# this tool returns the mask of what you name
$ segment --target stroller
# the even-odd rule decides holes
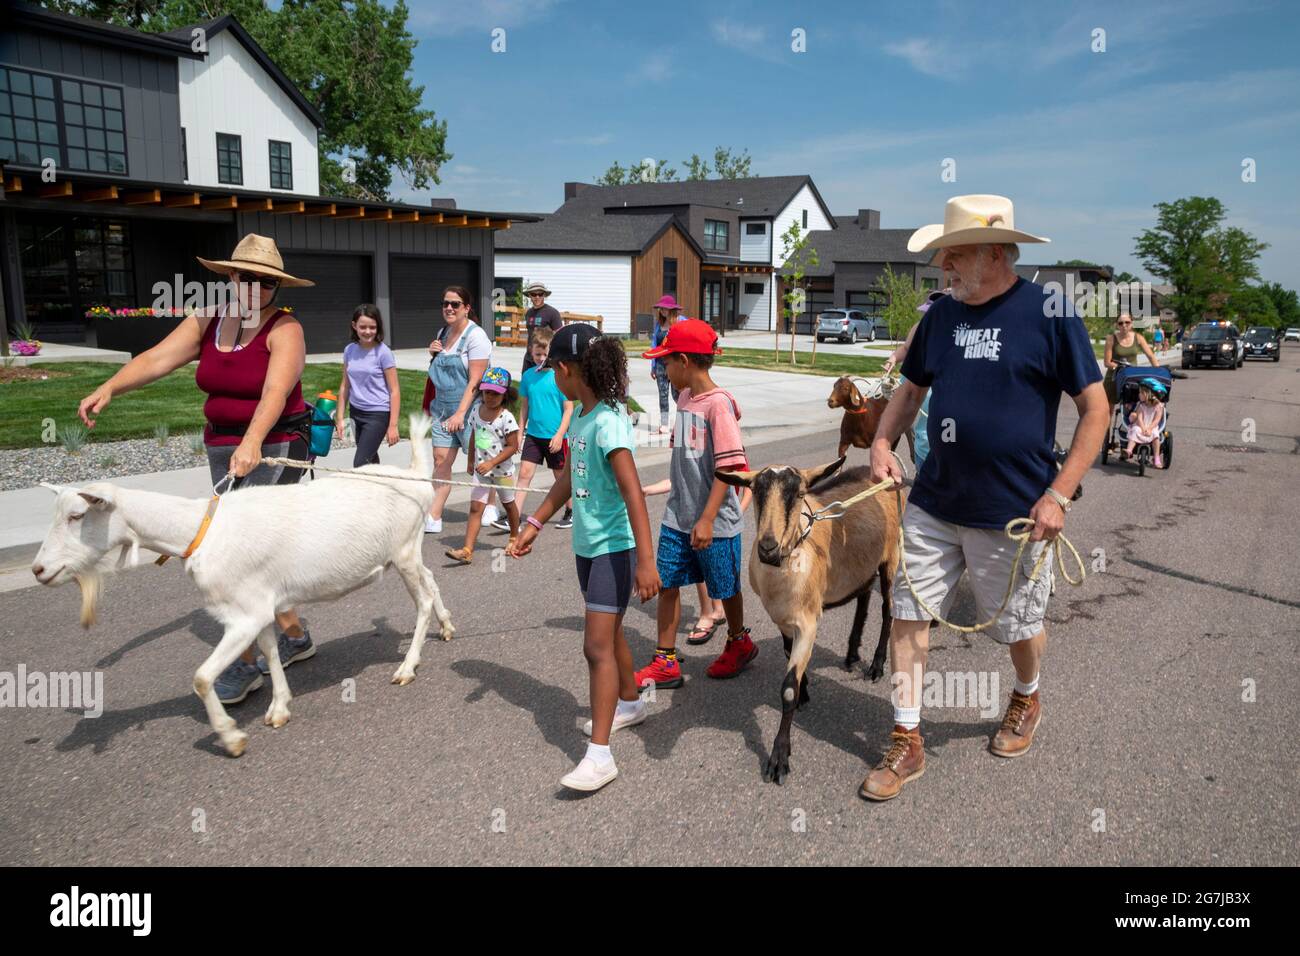
[[[1163,367],[1139,368],[1122,363],[1116,372],[1115,383],[1118,399],[1102,453],[1102,465],[1107,464],[1112,454],[1118,456],[1127,444],[1129,437],[1129,416],[1138,405],[1140,388],[1144,385],[1152,389],[1165,405],[1164,413],[1157,426],[1163,470],[1171,467],[1173,438],[1169,428],[1169,416],[1168,403],[1171,395],[1172,377],[1170,370]],[[1148,465],[1154,467],[1153,444],[1139,444],[1132,459],[1137,465],[1139,476],[1143,476]]]

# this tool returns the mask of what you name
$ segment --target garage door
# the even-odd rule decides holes
[[[350,320],[356,306],[373,301],[372,259],[368,256],[284,252],[285,270],[291,274],[314,281],[316,286],[304,288],[283,288],[276,302],[291,306],[303,327],[308,353],[341,352],[350,339]]]
[[[427,346],[444,324],[441,313],[441,295],[446,286],[457,285],[467,288],[477,310],[479,263],[477,259],[394,256],[390,258],[390,283],[392,322],[392,345],[397,348],[418,348]]]

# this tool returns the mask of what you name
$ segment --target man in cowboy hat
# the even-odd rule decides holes
[[[532,348],[534,333],[537,328],[546,327],[558,332],[563,326],[563,321],[559,311],[544,301],[553,293],[542,282],[533,282],[522,291],[532,304],[525,312],[524,318],[528,334],[521,374],[534,366],[532,355]]]
[[[924,771],[925,754],[919,729],[921,692],[931,617],[948,613],[959,576],[968,569],[980,622],[996,617],[987,633],[1008,646],[1016,675],[1015,691],[989,750],[1004,758],[1027,753],[1043,711],[1037,681],[1045,641],[1044,616],[1052,582],[1049,564],[1034,582],[1027,577],[1041,550],[1062,531],[1073,493],[1100,448],[1107,425],[1107,404],[1095,355],[1083,322],[1068,309],[1062,316],[1045,288],[1018,277],[1013,268],[1019,243],[1051,241],[1015,228],[1012,201],[996,195],[969,195],[948,200],[943,223],[922,227],[908,241],[910,252],[935,250],[952,292],[933,303],[917,327],[901,369],[904,380],[884,413],[871,450],[873,480],[903,479],[890,451],[934,385],[928,424],[931,451],[918,472],[903,516],[905,579],[902,565],[894,581],[890,657],[893,674],[894,727],[886,754],[865,780],[859,794],[871,800],[888,800]],[[1080,416],[1069,455],[1058,471],[1053,447],[1062,392],[1072,397]],[[1017,545],[1003,531],[1010,520],[1028,516],[1034,524],[1021,568],[1012,568]],[[1014,572],[1014,590],[998,614]]]

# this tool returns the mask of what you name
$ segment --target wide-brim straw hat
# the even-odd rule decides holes
[[[1013,204],[1011,200],[1003,196],[978,194],[953,197],[946,204],[943,223],[926,225],[916,230],[909,239],[907,245],[909,252],[919,252],[961,245],[1015,243],[1046,243],[1052,240],[1015,229]]]
[[[525,296],[535,293],[541,293],[544,297],[548,297],[553,293],[542,282],[533,282],[522,291]]]
[[[310,287],[315,285],[314,281],[296,277],[284,271],[282,258],[273,239],[250,233],[241,239],[228,260],[212,260],[196,257],[200,263],[212,271],[225,274],[233,269],[280,278],[282,286],[301,287]]]

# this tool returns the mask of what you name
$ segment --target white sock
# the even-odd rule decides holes
[[[1037,673],[1029,683],[1022,683],[1017,677],[1014,687],[1015,691],[1023,696],[1029,696],[1037,691],[1039,683],[1039,676]]]
[[[630,716],[639,713],[645,706],[644,700],[639,697],[636,700],[628,701],[621,699],[618,702],[616,714],[623,716]]]
[[[592,759],[598,765],[605,765],[613,760],[611,751],[609,745],[598,745],[589,741],[585,757]]]
[[[894,710],[894,723],[909,731],[917,728],[919,724],[921,708],[919,707],[908,708],[895,705]]]

